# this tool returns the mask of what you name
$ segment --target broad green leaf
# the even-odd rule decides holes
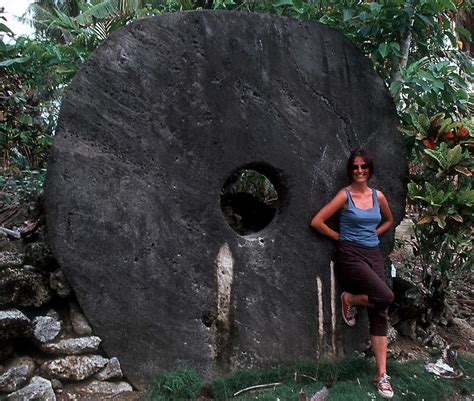
[[[292,5],[297,9],[302,9],[304,5],[303,2],[303,0],[292,0]]]
[[[447,159],[448,163],[449,163],[447,167],[452,167],[457,164],[461,161],[463,157],[462,153],[462,149],[460,145],[458,144],[453,148],[448,150],[448,155]]]
[[[418,76],[423,78],[431,82],[434,79],[433,74],[430,73],[425,71],[420,71],[418,74]]]
[[[433,19],[426,16],[422,14],[418,13],[416,13],[415,16],[419,18],[428,25],[432,27],[434,24],[434,23]]]
[[[368,6],[371,12],[375,14],[378,14],[382,8],[382,5],[376,2],[372,2],[374,3],[367,3]]]
[[[396,56],[400,56],[400,46],[399,44],[395,42],[391,42],[389,45],[392,50],[392,54],[393,52]]]
[[[407,184],[408,192],[408,193],[410,196],[414,196],[419,192],[416,184],[412,182],[411,182]]]
[[[439,151],[432,149],[425,149],[425,151],[424,152],[438,163],[440,167],[444,169],[446,165],[446,161],[445,159]]]
[[[460,191],[462,192],[458,193],[457,198],[458,203],[461,204],[471,207],[473,204],[474,206],[474,190],[469,190],[467,191]]]
[[[289,6],[293,5],[293,4],[292,0],[277,0],[273,2],[273,6],[276,7]]]
[[[402,86],[402,81],[393,81],[390,86],[390,91],[394,97],[395,96],[396,96],[400,90]]]
[[[382,58],[384,58],[388,55],[389,51],[389,45],[386,43],[381,43],[378,48],[378,52],[381,54]]]
[[[5,32],[11,35],[13,35],[13,33],[9,27],[2,23],[0,23],[0,30],[1,32]]]
[[[10,66],[14,64],[21,64],[26,62],[30,60],[32,58],[29,56],[22,56],[24,57],[19,57],[17,58],[5,60],[1,62],[0,63],[0,67],[6,67]]]
[[[344,9],[343,12],[343,22],[346,22],[352,19],[353,15],[353,10],[349,9]]]
[[[456,93],[459,98],[463,100],[468,100],[469,98],[469,96],[467,92],[463,89],[458,89],[458,91]]]
[[[471,33],[466,29],[460,26],[456,26],[455,31],[466,37],[466,39],[471,40]]]

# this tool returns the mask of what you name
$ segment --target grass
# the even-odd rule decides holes
[[[319,362],[308,361],[266,369],[245,369],[220,377],[205,385],[212,393],[214,400],[258,401],[297,401],[300,391],[304,391],[308,398],[325,386],[331,387],[326,401],[347,401],[382,400],[371,383],[374,372],[371,362],[363,358],[346,358],[335,362]],[[474,371],[474,358],[459,358],[469,376],[456,380],[439,378],[425,370],[426,360],[416,360],[404,363],[391,362],[388,367],[395,393],[394,400],[419,401],[447,401],[456,394],[474,394],[474,384],[471,378]],[[197,373],[191,370],[179,370],[159,376],[144,399],[152,401],[176,401],[195,400],[204,383]],[[234,398],[233,393],[251,386],[276,382],[283,383],[277,386],[244,393]]]
[[[159,376],[154,380],[148,393],[143,397],[143,401],[163,401],[194,400],[196,397],[203,383],[202,379],[196,371],[189,369],[179,369]]]

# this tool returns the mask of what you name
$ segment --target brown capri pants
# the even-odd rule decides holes
[[[338,251],[335,264],[337,277],[345,290],[355,295],[364,294],[368,295],[369,302],[375,306],[367,308],[370,330],[370,334],[376,336],[387,336],[387,309],[393,300],[394,296],[391,290],[385,282],[384,267],[383,259],[381,255],[378,247],[366,247],[347,241],[340,241],[338,245]]]

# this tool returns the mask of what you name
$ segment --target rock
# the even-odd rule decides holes
[[[84,384],[74,386],[74,390],[80,393],[85,394],[95,395],[112,396],[126,392],[130,392],[134,390],[129,383],[125,382],[108,382],[93,380],[91,382]]]
[[[16,254],[21,255],[21,259],[23,263],[24,255],[24,245],[22,241],[17,241],[9,239],[4,237],[0,237],[0,253],[5,251],[8,252]]]
[[[445,317],[447,325],[448,325],[452,324],[454,317],[454,312],[453,308],[449,307],[447,307],[445,313]]]
[[[52,317],[48,316],[38,316],[33,321],[33,328],[34,326],[33,334],[34,338],[41,343],[44,343],[55,339],[59,333],[61,329],[61,325],[59,321]]]
[[[70,317],[71,323],[73,327],[74,332],[79,335],[88,335],[92,334],[92,329],[89,324],[85,316],[81,313],[78,305],[74,303],[70,303]]]
[[[417,336],[416,335],[416,320],[412,319],[408,320],[404,320],[398,323],[395,327],[398,332],[404,336],[408,337],[414,340],[416,340]]]
[[[72,290],[62,270],[58,269],[50,275],[50,286],[57,295],[61,298],[67,298],[71,296]]]
[[[24,366],[19,366],[7,370],[7,371],[0,376],[0,392],[5,393],[10,393],[17,390],[25,384],[27,380],[26,374],[27,372]]]
[[[420,327],[416,327],[416,335],[422,338],[423,339],[425,339],[428,335],[428,333]]]
[[[40,371],[51,378],[72,380],[77,381],[83,380],[91,376],[96,373],[106,365],[109,360],[97,355],[89,355],[87,356],[69,356],[62,358],[44,362],[40,367]]]
[[[14,252],[8,251],[1,251],[0,254],[0,271],[7,268],[19,268],[21,267],[23,263],[24,256],[25,255]]]
[[[57,379],[51,379],[51,383],[52,387],[55,391],[63,388],[63,386],[62,382]]]
[[[0,277],[0,304],[6,305],[11,304],[19,306],[33,306],[37,307],[43,305],[51,299],[51,292],[47,278],[41,273],[37,271],[31,266],[26,265],[21,268],[9,268],[2,271]]]
[[[55,401],[56,399],[52,386],[50,381],[38,376],[34,376],[31,381],[30,384],[23,388],[8,395],[6,398],[9,401],[34,401],[38,400],[45,401]]]
[[[32,328],[32,323],[22,312],[17,309],[10,309],[6,310],[0,311],[0,341],[5,340],[22,337],[27,337],[31,334]]]
[[[51,272],[57,269],[58,267],[57,263],[49,247],[45,242],[41,241],[30,242],[26,247],[25,252],[25,264],[29,264],[33,265],[37,268],[44,271]]]
[[[363,145],[373,157],[376,168],[375,185],[383,189],[394,212],[395,227],[404,215],[407,169],[403,139],[397,131],[398,117],[387,87],[357,48],[341,33],[323,24],[256,13],[198,11],[164,14],[157,17],[137,20],[110,36],[80,68],[63,99],[45,184],[46,218],[52,248],[96,334],[102,338],[106,352],[119,358],[125,376],[135,385],[143,386],[159,373],[187,365],[210,377],[218,368],[256,367],[319,356],[356,350],[367,335],[366,324],[344,331],[338,314],[336,330],[326,323],[331,321],[331,264],[335,246],[308,228],[311,214],[323,206],[346,182],[346,158],[352,149]],[[267,177],[277,192],[278,212],[266,228],[248,235],[239,235],[224,220],[219,198],[224,186],[237,170],[251,168]],[[382,236],[381,250],[385,257],[391,251],[394,228]],[[315,285],[316,277],[323,283],[319,293]],[[325,345],[333,337],[335,349]]]
[[[393,290],[395,297],[394,302],[397,306],[398,313],[401,320],[407,320],[421,317],[424,312],[425,314],[428,307],[424,296],[420,288],[406,280],[396,276],[393,280]]]
[[[59,321],[60,320],[58,312],[53,309],[52,309],[48,310],[48,311],[46,315],[50,317],[54,318],[54,319]]]
[[[392,325],[388,324],[388,328],[387,335],[388,345],[389,345],[396,341],[397,335],[398,334],[397,331]]]
[[[430,343],[433,347],[438,349],[442,349],[446,346],[446,342],[440,335],[436,334],[431,338]]]
[[[35,368],[35,364],[31,358],[25,357],[15,359],[9,364],[5,371],[0,377],[0,392],[12,392],[17,390],[25,384],[31,377]]]
[[[54,342],[50,342],[45,344],[41,344],[40,349],[47,353],[59,355],[73,355],[91,353],[95,352],[98,348],[101,341],[100,337],[94,336],[90,336],[88,337],[74,338],[64,339]]]
[[[397,308],[392,311],[391,310],[390,317],[390,322],[392,326],[394,326],[400,322],[401,320],[399,313],[398,308]]]
[[[99,380],[102,381],[111,379],[122,378],[123,376],[119,361],[116,357],[112,357],[109,361],[105,368],[96,374],[94,377]]]
[[[459,332],[464,333],[469,340],[474,340],[474,327],[473,327],[465,320],[458,318],[453,318],[452,323],[452,325],[458,328]]]

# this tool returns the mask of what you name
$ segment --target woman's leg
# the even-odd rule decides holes
[[[348,303],[351,306],[360,306],[371,307],[375,306],[373,304],[369,302],[368,295],[362,294],[355,295],[348,292],[345,292],[343,298],[344,296],[344,302]]]
[[[371,337],[372,347],[374,354],[376,362],[376,367],[377,377],[381,377],[386,371],[387,346],[388,342],[386,336],[378,336],[372,335]]]
[[[374,354],[376,362],[376,367],[377,377],[381,377],[386,371],[386,365],[387,351],[388,343],[387,336],[381,335],[371,335],[371,339],[372,347]],[[359,306],[373,307],[374,305],[369,302],[368,295],[363,294],[355,295],[346,292],[344,295],[344,301],[352,306],[361,305]]]

